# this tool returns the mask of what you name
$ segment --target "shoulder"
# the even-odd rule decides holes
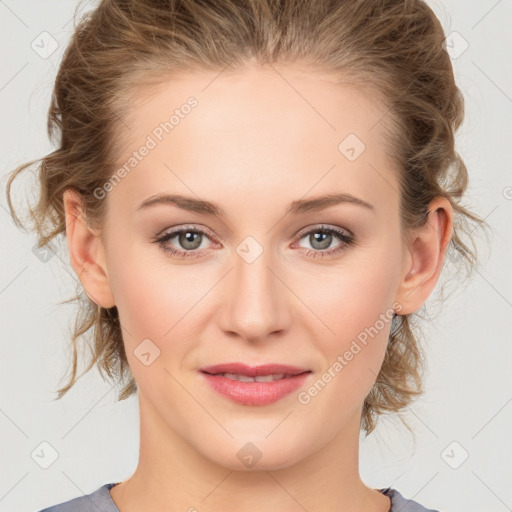
[[[417,502],[410,499],[405,498],[398,490],[391,488],[384,489],[379,489],[379,491],[386,495],[390,498],[391,502],[391,508],[389,512],[397,512],[401,511],[406,512],[439,512],[438,510],[434,509],[427,508]]]
[[[89,494],[72,499],[39,511],[40,512],[96,512],[100,510],[103,512],[120,512],[111,497],[109,490],[115,483],[108,483]],[[402,510],[405,512],[440,512],[437,510],[427,508],[415,501],[405,498],[398,490],[391,488],[379,489],[379,491],[388,496],[391,501],[391,508],[389,512],[398,512]]]
[[[96,512],[100,511],[105,512],[119,512],[119,511],[111,497],[109,491],[111,487],[115,485],[114,483],[108,483],[89,494],[77,497],[68,501],[41,510],[38,512]]]

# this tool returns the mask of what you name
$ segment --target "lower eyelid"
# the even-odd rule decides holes
[[[301,240],[305,237],[313,233],[322,232],[330,234],[342,242],[346,243],[350,243],[354,241],[355,237],[349,232],[326,227],[317,227],[303,233],[299,236],[297,236],[297,240]]]
[[[333,255],[336,253],[344,251],[348,246],[354,243],[354,236],[348,232],[344,232],[325,226],[318,226],[306,231],[296,238],[297,242],[293,242],[296,244],[304,238],[312,233],[319,232],[329,233],[339,240],[340,244],[334,248],[322,250],[299,247],[315,257]],[[200,234],[212,242],[212,244],[218,244],[209,233],[202,229],[191,227],[185,227],[168,232],[159,237],[154,242],[159,244],[163,251],[175,255],[179,258],[194,257],[193,255],[200,254],[209,249],[196,249],[192,250],[178,249],[171,247],[166,247],[165,244],[183,232],[190,231]]]

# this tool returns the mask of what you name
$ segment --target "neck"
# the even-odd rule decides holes
[[[251,469],[237,470],[222,466],[201,454],[157,417],[154,410],[139,394],[140,418],[140,445],[139,462],[135,472],[129,479],[112,488],[110,494],[121,512],[175,510],[189,511],[204,510],[211,512],[260,512],[264,510],[270,512],[335,512],[361,511],[370,512],[389,512],[390,499],[377,491],[366,486],[360,479],[358,466],[360,411],[356,413],[343,431],[335,432],[331,439],[327,439],[321,448],[305,458],[297,458],[295,463],[280,465],[270,463],[264,464],[264,455]]]

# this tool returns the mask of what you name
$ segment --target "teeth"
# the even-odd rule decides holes
[[[258,376],[254,377],[255,381],[258,382],[271,382],[277,380],[283,379],[284,378],[284,374],[272,374],[274,375]]]
[[[219,373],[218,375],[223,376],[232,380],[235,380],[243,382],[270,382],[281,379],[285,378],[285,374],[277,374],[267,375],[261,376],[251,377],[244,375],[228,373]]]

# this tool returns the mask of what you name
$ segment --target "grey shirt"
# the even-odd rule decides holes
[[[113,500],[109,491],[116,483],[107,483],[92,493],[72,499],[39,511],[40,512],[120,512]],[[426,508],[415,501],[407,499],[399,492],[394,488],[376,489],[391,499],[391,506],[389,512],[440,512],[437,510]]]

